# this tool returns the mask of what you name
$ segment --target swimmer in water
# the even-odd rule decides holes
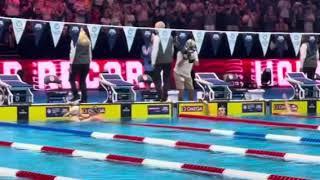
[[[101,113],[97,107],[93,107],[91,110],[90,108],[87,114],[83,113],[81,113],[81,110],[79,105],[75,105],[71,107],[69,112],[68,112],[63,116],[68,118],[68,120],[75,122],[80,122],[97,121],[102,121],[104,120],[101,114]]]
[[[218,111],[217,116],[220,117],[225,117],[226,115],[226,108],[223,106],[222,106],[218,108]]]

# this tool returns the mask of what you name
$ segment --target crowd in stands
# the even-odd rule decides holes
[[[154,22],[161,20],[165,22],[171,28],[217,30],[262,31],[278,31],[285,32],[289,31],[298,32],[320,32],[320,0],[2,0],[0,3],[0,16],[31,18],[34,19],[53,20],[84,23],[92,23],[110,25],[143,26],[147,27],[153,26]]]

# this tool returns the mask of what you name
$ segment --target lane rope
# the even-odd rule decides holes
[[[209,166],[176,162],[166,161],[161,160],[119,155],[115,154],[109,154],[89,151],[85,151],[73,149],[57,147],[53,146],[45,146],[33,144],[20,143],[16,142],[0,141],[0,147],[12,148],[13,149],[26,150],[38,152],[42,152],[50,154],[57,154],[67,156],[75,157],[79,157],[92,160],[107,161],[127,164],[144,166],[149,167],[170,170],[195,173],[214,175],[219,175],[224,177],[233,178],[237,178],[255,180],[284,180],[282,179],[291,180],[304,180],[304,178],[293,177],[271,174],[231,169]]]
[[[75,178],[71,178],[67,177],[59,176],[45,174],[34,172],[22,170],[15,169],[3,167],[0,167],[0,177],[4,177],[21,178],[35,180],[76,180]]]
[[[98,132],[83,131],[66,129],[61,129],[45,127],[24,125],[19,125],[22,127],[39,130],[56,132],[67,133],[79,136],[89,137],[99,139],[111,140],[118,141],[124,141],[138,143],[163,146],[174,148],[179,148],[196,150],[207,151],[222,153],[235,154],[243,156],[251,156],[261,158],[272,158],[278,160],[293,161],[307,163],[320,163],[320,156],[312,155],[301,154],[282,152],[272,151],[257,149],[242,148],[238,147],[217,145],[215,144],[209,144],[193,142],[166,139],[147,137],[108,133]],[[211,133],[222,134],[226,134],[231,133],[227,131],[215,130],[211,130],[210,134]],[[267,138],[271,138],[275,139],[283,137],[269,135]],[[289,140],[291,138],[286,138]],[[296,139],[291,139],[292,141]]]
[[[266,121],[262,120],[246,119],[242,118],[222,117],[216,117],[197,115],[188,115],[183,114],[179,115],[180,118],[184,118],[191,119],[189,118],[196,119],[209,121],[220,122],[218,121],[226,122],[230,122],[241,123],[258,125],[263,126],[271,126],[281,128],[293,128],[298,129],[313,130],[320,131],[320,125],[302,124],[291,123],[275,122]]]

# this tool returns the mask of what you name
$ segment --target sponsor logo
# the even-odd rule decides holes
[[[204,109],[203,106],[182,106],[182,112],[203,112]]]
[[[168,115],[170,113],[169,110],[169,105],[149,105],[148,108],[148,115]]]
[[[286,105],[284,104],[275,104],[273,107],[274,110],[279,110],[280,111],[287,110]],[[289,106],[291,110],[291,111],[296,112],[297,112],[298,108],[298,105],[294,104],[289,104]]]
[[[46,117],[49,118],[63,117],[65,113],[66,114],[68,111],[69,113],[69,107],[46,107]]]
[[[245,104],[245,102],[242,106],[242,112],[245,113],[256,113],[263,112],[263,103],[255,103]]]
[[[106,111],[107,110],[103,107],[90,107],[86,108],[81,108],[82,113],[86,114],[95,113],[99,113],[100,114],[101,113],[105,113]]]

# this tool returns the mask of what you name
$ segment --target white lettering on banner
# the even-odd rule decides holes
[[[60,75],[61,73],[60,79],[62,82],[63,89],[64,88],[68,89],[71,88],[69,81],[70,64],[69,61],[61,61],[60,64]]]
[[[19,62],[13,61],[7,61],[9,62],[4,62],[3,65],[3,74],[8,75],[12,74],[16,74],[18,70],[21,70],[22,68],[22,67]]]
[[[104,65],[103,72],[107,72],[113,74],[117,74],[121,75],[122,71],[121,73],[121,66],[119,62],[114,62],[110,61],[112,62],[108,62]]]
[[[95,76],[95,75],[92,77],[90,77],[90,72],[86,80],[87,84],[87,87],[91,89],[93,89],[99,87],[99,76]],[[90,68],[91,72],[93,72],[95,74],[99,74],[100,70],[99,64],[95,62],[93,62],[90,64]]]
[[[279,63],[278,61],[277,70],[278,80],[278,84],[281,86],[289,85],[288,81],[286,79],[286,74],[290,72],[292,72],[292,66],[290,62],[286,61],[280,61]]]
[[[45,76],[50,75],[57,75],[55,65],[53,62],[47,61],[49,62],[38,62],[37,64],[38,68],[37,69],[38,81],[39,89],[44,89],[45,87],[44,80]],[[50,83],[50,88],[57,88],[57,85],[51,84]]]
[[[137,77],[142,74],[143,74],[143,68],[141,63],[139,62],[126,62],[126,69],[127,81],[131,83],[138,84]]]

